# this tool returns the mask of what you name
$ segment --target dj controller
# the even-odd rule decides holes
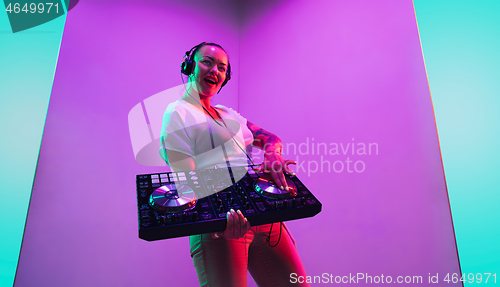
[[[231,209],[240,210],[252,226],[291,220],[314,216],[321,211],[321,204],[296,176],[284,175],[290,189],[282,190],[275,186],[267,174],[257,174],[249,167],[237,167],[201,170],[137,175],[137,190],[139,225],[139,238],[149,241],[220,231],[224,230],[226,226],[226,213]]]

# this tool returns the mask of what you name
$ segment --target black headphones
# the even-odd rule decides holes
[[[195,46],[185,53],[185,57],[183,62],[181,64],[181,73],[186,75],[188,76],[192,74],[194,70],[195,63],[194,56],[199,49],[204,46],[208,45],[212,46],[216,46],[220,48],[225,51],[220,45],[213,43],[209,43],[203,42]],[[228,60],[228,66],[226,72],[226,77],[224,81],[221,86],[221,88],[225,86],[230,79],[231,77],[231,66]],[[220,88],[219,91],[220,93]]]

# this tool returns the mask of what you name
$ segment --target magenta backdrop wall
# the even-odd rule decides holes
[[[313,219],[295,221],[288,224],[297,239],[299,252],[309,275],[363,273],[374,276],[382,274],[394,276],[421,275],[428,284],[428,272],[433,275],[459,271],[458,262],[431,100],[427,82],[412,1],[286,1],[277,6],[270,5],[265,1],[252,1],[245,11],[250,15],[242,29],[240,60],[239,111],[251,121],[278,134],[287,146],[288,157],[303,165],[295,169],[299,176],[323,203],[323,211]],[[317,143],[324,143],[329,147],[326,155],[322,144],[318,154]],[[367,148],[370,143],[374,143],[371,156]],[[362,149],[363,145],[367,147],[365,155]],[[336,145],[340,154],[334,154]],[[350,173],[347,164],[350,160]],[[330,173],[327,168],[330,161]]]
[[[150,167],[138,164],[132,151],[127,119],[130,109],[150,96],[180,84],[179,65],[186,50],[202,41],[218,42],[228,51],[234,71],[233,78],[216,98],[217,102],[237,109],[251,121],[277,134],[284,140],[287,157],[300,161],[296,172],[323,204],[323,210],[317,217],[287,223],[298,242],[298,249],[309,275],[363,273],[373,276],[423,276],[424,286],[430,275],[458,272],[458,264],[432,108],[411,1],[253,1],[237,3],[233,1],[94,1],[83,1],[68,15],[42,145],[15,286],[196,286],[197,280],[190,256],[187,238],[148,242],[138,239],[135,186],[135,174],[164,171],[164,167]],[[371,142],[371,154],[359,154],[364,143],[368,153]],[[331,162],[329,173],[325,161]]]

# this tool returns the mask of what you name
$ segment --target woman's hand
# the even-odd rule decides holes
[[[227,214],[227,222],[226,229],[222,232],[216,232],[212,233],[212,238],[216,239],[222,236],[228,240],[242,238],[250,228],[250,224],[246,218],[243,215],[240,210],[235,212],[232,208]]]
[[[247,126],[254,136],[254,145],[265,151],[264,155],[264,159],[261,165],[254,171],[259,172],[263,171],[271,175],[271,180],[282,190],[289,190],[283,172],[286,172],[291,175],[296,175],[292,170],[288,168],[288,164],[296,164],[296,162],[292,160],[286,160],[281,156],[282,146],[282,142],[278,137],[248,121],[247,122]]]
[[[271,150],[264,153],[264,159],[262,163],[258,168],[254,169],[257,173],[263,171],[271,176],[272,180],[280,189],[285,190],[289,189],[283,171],[293,176],[296,174],[287,166],[290,164],[296,164],[296,162],[292,160],[286,160],[282,157],[278,151],[273,151]]]

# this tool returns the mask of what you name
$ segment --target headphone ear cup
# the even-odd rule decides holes
[[[189,76],[189,75],[193,73],[193,71],[194,65],[192,60],[188,59],[181,64],[181,73],[182,73]]]

